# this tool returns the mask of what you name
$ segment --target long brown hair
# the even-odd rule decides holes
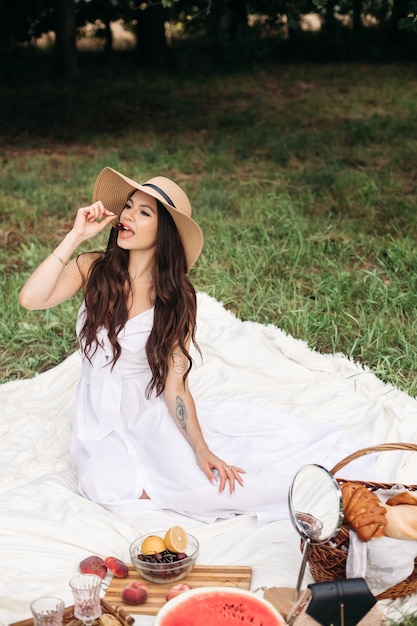
[[[148,397],[154,390],[158,397],[164,390],[167,376],[174,349],[179,348],[188,359],[188,366],[183,376],[184,383],[192,367],[192,358],[185,346],[189,337],[199,352],[195,337],[197,305],[195,289],[188,277],[184,250],[175,224],[170,214],[158,200],[158,223],[156,249],[156,259],[153,271],[154,309],[154,321],[146,346],[146,353],[151,372],[151,378],[147,389]],[[105,253],[93,262],[84,286],[84,293],[86,312],[84,324],[81,331],[80,338],[85,355],[90,361],[98,347],[98,330],[105,326],[113,351],[112,368],[122,354],[117,335],[127,322],[128,316],[127,304],[131,290],[131,283],[128,270],[129,252],[117,246],[117,230],[112,228]]]

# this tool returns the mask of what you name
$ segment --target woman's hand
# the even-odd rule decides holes
[[[91,205],[78,210],[72,229],[55,249],[38,267],[29,278],[21,290],[19,296],[20,304],[29,310],[50,308],[59,304],[75,294],[81,289],[83,282],[83,276],[80,270],[80,266],[76,259],[69,260],[73,253],[82,242],[100,233],[116,216],[105,208],[102,202],[98,201]],[[90,266],[94,257],[94,253],[89,253],[86,257]],[[86,268],[84,276],[88,273]]]
[[[236,466],[230,465],[215,455],[207,448],[207,449],[196,454],[197,461],[199,466],[208,478],[213,484],[217,484],[217,478],[213,470],[216,470],[220,479],[219,492],[220,493],[224,491],[227,482],[229,482],[230,494],[234,493],[237,481],[243,488],[244,484],[241,474],[246,474],[245,470]]]
[[[89,206],[78,209],[75,221],[73,227],[73,231],[77,238],[78,239],[83,241],[93,237],[99,233],[116,218],[116,215],[106,209],[101,201],[98,201]]]
[[[195,454],[198,465],[211,482],[216,485],[220,477],[219,493],[223,492],[228,481],[231,495],[233,494],[237,483],[242,486],[244,485],[241,475],[247,473],[243,469],[236,466],[231,466],[211,452],[204,438],[197,415],[194,400],[188,388],[188,381],[183,380],[184,368],[188,366],[188,360],[178,347],[173,353],[172,363],[168,374],[164,391],[164,399],[178,429],[191,446]],[[189,349],[190,336],[185,347]]]

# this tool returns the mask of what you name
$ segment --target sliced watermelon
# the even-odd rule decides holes
[[[195,593],[183,598],[181,602],[172,607],[172,611],[167,611],[165,615],[161,615],[157,626],[243,626],[247,625],[254,626],[285,626],[284,621],[280,619],[272,606],[253,595],[239,595],[235,593],[230,593],[226,590],[213,592],[209,594],[203,590],[199,593]],[[185,592],[182,596],[187,596],[189,592]]]

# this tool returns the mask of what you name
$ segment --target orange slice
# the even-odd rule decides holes
[[[144,555],[152,555],[160,553],[167,549],[166,545],[163,538],[155,535],[149,535],[143,542],[141,546],[141,553]]]
[[[165,535],[165,542],[166,548],[172,552],[176,553],[180,553],[185,552],[188,544],[187,536],[185,530],[180,526],[176,525],[170,528],[169,528]]]

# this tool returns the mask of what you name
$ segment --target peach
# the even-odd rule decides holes
[[[179,583],[169,588],[165,598],[167,602],[168,601],[187,590],[191,590],[193,588],[187,583]]]
[[[109,556],[104,559],[104,562],[107,567],[113,574],[117,578],[126,578],[128,575],[128,566],[124,562],[117,558],[113,556]]]
[[[107,572],[107,567],[103,559],[99,556],[95,555],[92,555],[82,560],[79,565],[80,572],[83,574],[94,574],[104,578]]]
[[[122,589],[121,593],[121,597],[124,603],[132,605],[137,605],[142,604],[147,601],[148,593],[148,589],[146,585],[142,583],[136,581],[131,583]]]

